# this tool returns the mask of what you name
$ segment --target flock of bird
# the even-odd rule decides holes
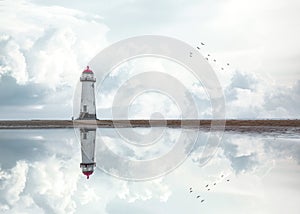
[[[212,187],[217,185],[217,182],[214,182],[211,186],[208,184],[205,185],[206,191],[210,191]],[[197,194],[196,199],[201,199],[200,203],[201,202],[202,204],[205,200],[204,198],[199,195],[198,196]],[[189,188],[189,192],[191,195],[194,191],[192,187]],[[222,173],[221,178],[224,179],[224,175]],[[229,180],[231,179],[226,179],[227,182],[231,181]]]
[[[211,185],[207,184],[205,185],[206,191],[210,191],[212,188],[213,187],[217,185],[217,182],[215,182]],[[199,199],[202,204],[205,200],[204,198],[199,195],[198,196],[197,194],[196,199]],[[192,187],[189,188],[189,193],[191,193],[191,195],[194,191]],[[206,55],[208,56],[204,58],[207,60],[209,60],[209,58],[207,58],[212,56],[209,54]],[[193,51],[192,53],[191,51],[189,56],[192,57],[193,55]],[[200,42],[201,46],[204,46],[205,45],[202,41],[201,44]],[[222,173],[221,178],[224,179],[224,175]],[[231,179],[226,179],[226,182],[229,182],[230,180]],[[213,62],[217,62],[217,60],[215,59],[213,59]],[[227,66],[230,66],[230,63],[226,63]],[[198,45],[197,48],[199,50],[201,49]],[[221,70],[224,70],[224,67],[221,67]]]
[[[207,58],[206,56],[205,59],[208,60],[210,59],[208,57],[212,56],[209,54],[207,54]],[[190,52],[190,55],[188,56],[192,57],[193,53],[194,52]],[[199,43],[203,46],[205,45],[203,42]],[[197,48],[199,51],[201,49],[198,45]],[[227,66],[230,66],[230,63],[226,63]],[[214,59],[212,60],[215,62],[218,60]],[[221,70],[224,70],[224,67],[221,67]]]

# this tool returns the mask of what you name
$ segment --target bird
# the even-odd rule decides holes
[[[223,173],[221,176],[222,177],[224,177]]]
[[[212,60],[215,62],[216,62],[216,59]]]
[[[210,54],[207,55],[210,56]]]
[[[191,52],[190,52],[190,56],[191,58],[193,53]]]
[[[227,179],[227,183],[228,182],[231,180]]]
[[[213,184],[216,185],[216,183]]]
[[[208,184],[204,187],[208,187],[209,185]]]
[[[227,63],[227,67],[228,66],[231,64]]]
[[[210,189],[207,190],[210,191]]]
[[[201,44],[201,45],[205,45],[202,41]]]
[[[191,193],[194,191],[190,190],[190,194]]]
[[[196,48],[200,50],[200,47],[196,46],[198,47]]]
[[[221,69],[224,70],[223,66]]]
[[[204,202],[204,198],[203,200],[202,198],[201,203]]]
[[[200,198],[200,195],[199,195],[195,198]]]
[[[207,56],[205,59],[208,60]]]

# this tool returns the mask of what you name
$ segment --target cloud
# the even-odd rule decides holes
[[[14,105],[23,105],[23,106],[39,104],[44,103],[45,98],[49,92],[46,87],[40,84],[34,84],[36,83],[28,84],[20,84],[16,81],[19,81],[13,77],[6,74],[2,76],[1,80],[0,89],[0,105],[4,106],[7,105],[9,106]]]
[[[71,85],[75,82],[83,66],[106,44],[105,35],[108,29],[105,25],[100,22],[99,17],[90,15],[79,11],[56,6],[38,6],[27,1],[19,0],[14,2],[4,1],[1,23],[0,29],[3,33],[1,37],[1,71],[12,75],[20,83],[33,82],[46,84],[48,87],[55,88],[64,84]]]
[[[300,100],[299,96],[300,80],[296,81],[292,86],[282,86],[275,84],[274,85],[270,79],[263,79],[261,75],[254,76],[254,74],[237,71],[232,74],[230,82],[225,88],[226,110],[226,114],[227,118],[250,118],[254,119],[259,118],[300,118]]]
[[[27,66],[26,64],[25,57],[19,45],[14,39],[9,36],[4,34],[5,35],[0,35],[0,48],[1,46],[0,53],[0,75],[10,73],[8,72],[13,71],[11,74],[16,80],[18,84],[23,84],[27,82],[28,80]]]
[[[168,17],[158,10],[153,21],[153,14],[149,8],[157,8],[158,4],[150,5],[148,1],[136,2],[116,2],[102,7],[103,2],[94,2],[95,7],[91,9],[90,5],[75,1],[72,6],[65,1],[55,3],[63,6],[54,6],[52,1],[48,2],[18,0],[13,2],[3,1],[2,19],[0,21],[0,48],[0,75],[2,79],[1,84],[6,81],[5,76],[11,76],[16,80],[15,85],[10,87],[12,91],[16,88],[24,89],[25,94],[9,98],[9,102],[14,102],[20,104],[28,101],[28,111],[20,107],[16,109],[18,114],[29,115],[35,115],[45,117],[47,111],[57,118],[63,115],[70,119],[71,105],[68,101],[73,93],[74,83],[78,81],[79,74],[88,61],[100,50],[107,45],[106,37],[109,31],[107,26],[102,23],[107,23],[112,29],[111,33],[120,38],[129,32],[145,32],[145,27],[140,27],[140,20],[144,20],[142,25],[157,29],[163,34],[167,32],[173,36],[179,35],[176,29],[181,29],[179,38],[195,42],[199,40],[198,35],[208,38],[208,42],[201,52],[206,53],[210,47],[216,47],[212,52],[219,59],[215,68],[218,69],[226,57],[230,60],[231,68],[238,67],[238,72],[224,72],[216,71],[225,90],[229,118],[258,118],[271,117],[275,118],[292,117],[299,117],[297,95],[293,91],[298,89],[285,86],[268,87],[272,81],[266,80],[267,76],[283,78],[283,73],[293,74],[293,80],[299,79],[296,71],[299,67],[296,60],[299,53],[297,39],[292,38],[287,40],[271,17],[278,21],[278,15],[292,26],[297,26],[295,8],[299,5],[292,0],[288,3],[279,2],[284,7],[280,8],[266,0],[259,4],[251,3],[249,8],[242,3],[233,0],[216,5],[208,2],[184,4],[184,8],[168,3],[159,4],[159,8],[168,8]],[[194,96],[201,118],[211,118],[211,105],[201,85],[195,84],[192,78],[180,69],[170,63],[144,62],[135,62],[127,68],[123,67],[109,78],[97,100],[99,113],[105,118],[111,118],[109,106],[113,99],[115,91],[111,89],[123,82],[132,74],[130,70],[148,67],[156,69],[163,69],[169,71],[183,82]],[[138,101],[133,113],[142,117],[154,110]],[[163,107],[171,107],[163,110],[167,117],[178,117],[176,106],[167,104]],[[297,35],[298,27],[280,26],[292,35]],[[12,97],[12,93],[0,93],[0,100]],[[2,117],[11,118],[8,108],[4,108]],[[212,12],[213,16],[203,11],[203,7]],[[133,31],[121,32],[125,26]],[[121,28],[119,23],[120,19],[125,20]],[[272,7],[276,13],[265,10]],[[19,85],[30,85],[26,88],[20,88]],[[146,111],[134,112],[148,107]],[[194,33],[190,35],[190,29],[195,29]],[[276,96],[276,90],[283,91]],[[199,17],[203,18],[199,26]],[[222,35],[222,39],[218,40],[218,35]],[[263,20],[254,23],[255,19]],[[97,14],[102,13],[103,19]],[[160,21],[159,26],[157,22],[158,16]],[[290,8],[292,13],[286,13]],[[213,41],[212,33],[216,36]],[[101,3],[101,8],[96,7]],[[285,99],[281,104],[280,99]],[[254,13],[256,18],[252,20]],[[162,27],[168,23],[168,27]],[[23,97],[29,97],[26,101]],[[239,14],[244,14],[238,18]]]
[[[298,80],[295,84],[290,87],[279,87],[275,90],[265,95],[265,99],[264,108],[269,112],[271,112],[278,113],[273,115],[271,113],[270,116],[273,117],[280,116],[285,113],[285,117],[289,118],[293,118],[294,117],[299,118],[300,116],[300,80]],[[283,111],[285,112],[280,114],[278,111]]]
[[[16,112],[23,118],[29,115],[40,115],[42,111],[37,110],[44,108],[55,117],[60,117],[67,107],[71,113],[71,99],[73,92],[74,84],[79,80],[79,76],[82,70],[91,59],[99,50],[107,45],[106,36],[108,27],[102,23],[102,19],[97,15],[93,15],[76,10],[55,6],[39,6],[27,0],[18,0],[13,2],[9,1],[2,1],[1,6],[0,35],[0,80],[1,88],[7,88],[0,95],[1,105],[17,108]],[[5,108],[2,112],[4,118],[11,118],[15,116]],[[71,117],[69,113],[66,117]],[[15,82],[10,78],[14,78]],[[54,106],[55,110],[51,110]]]

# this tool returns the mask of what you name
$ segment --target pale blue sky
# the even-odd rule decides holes
[[[148,34],[162,35],[176,38],[186,42],[195,47],[204,41],[205,45],[199,50],[204,57],[210,54],[209,62],[215,71],[221,83],[225,94],[227,118],[299,118],[300,65],[298,60],[300,55],[300,44],[298,38],[300,33],[299,2],[295,0],[285,1],[281,0],[245,1],[232,0],[216,1],[164,1],[160,2],[146,1],[54,1],[26,0],[8,1],[0,1],[0,11],[2,18],[0,22],[0,79],[1,89],[0,93],[1,119],[34,118],[72,118],[72,99],[74,88],[81,72],[91,59],[101,50],[114,42],[134,36]],[[108,82],[108,90],[115,90],[110,83],[123,81],[126,75],[119,75]],[[98,109],[98,114],[105,118],[111,117],[109,107],[104,109]],[[111,94],[97,94],[97,100],[102,100],[101,95],[108,98]],[[146,118],[148,112],[138,114]],[[107,103],[98,101],[99,107]],[[226,63],[231,64],[222,70]],[[206,113],[202,117],[210,117]],[[209,108],[202,112],[209,112]],[[197,101],[200,106],[202,101]]]

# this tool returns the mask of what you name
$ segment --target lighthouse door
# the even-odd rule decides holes
[[[87,112],[87,105],[83,105],[83,112]]]

